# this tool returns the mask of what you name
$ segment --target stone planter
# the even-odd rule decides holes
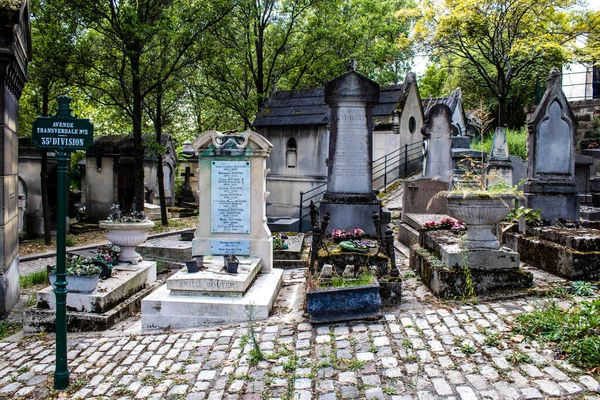
[[[501,248],[499,242],[492,232],[494,224],[498,223],[503,220],[510,211],[516,195],[512,194],[501,194],[490,196],[484,196],[476,194],[466,194],[468,195],[450,193],[446,195],[448,203],[448,212],[451,216],[464,222],[467,228],[466,237],[466,244],[468,249],[473,250],[481,249],[494,250]]]
[[[339,288],[328,288],[308,290],[306,296],[307,311],[310,315],[310,323],[327,323],[331,322],[371,318],[377,318],[381,316],[380,308],[382,303],[379,291],[380,286],[376,279],[375,283],[370,285]]]
[[[68,283],[67,288],[68,292],[81,293],[88,293],[93,292],[96,288],[98,284],[99,279],[99,275],[89,276],[75,276],[67,275],[66,279]],[[51,285],[54,287],[57,278],[55,274],[49,274],[48,277]]]
[[[148,230],[154,226],[154,222],[150,221],[136,222],[122,222],[122,223],[106,221],[101,221],[99,224],[100,227],[108,230],[107,239],[116,245],[120,247],[122,251],[118,258],[119,261],[128,262],[135,265],[139,262],[143,260],[142,256],[135,251],[135,247],[145,242],[148,237]]]

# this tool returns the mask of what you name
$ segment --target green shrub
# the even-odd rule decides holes
[[[44,270],[37,271],[27,275],[20,276],[20,287],[25,288],[48,282],[47,281],[47,272],[44,268]]]
[[[522,127],[521,129],[515,130],[507,129],[506,132],[507,142],[510,155],[518,157],[524,160],[527,158],[527,140],[528,136],[526,127]],[[485,152],[489,154],[492,146],[493,135],[490,131],[485,137],[483,141],[473,141],[471,148]]]

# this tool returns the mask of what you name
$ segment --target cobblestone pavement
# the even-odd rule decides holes
[[[510,332],[518,314],[533,310],[549,299],[535,297],[480,302],[476,304],[437,301],[407,268],[405,260],[402,267],[404,296],[401,305],[386,310],[381,320],[313,326],[302,316],[300,300],[292,301],[293,293],[303,293],[304,270],[290,270],[285,272],[285,283],[276,304],[274,314],[266,321],[254,323],[254,338],[248,324],[208,328],[191,331],[139,332],[139,316],[107,332],[88,334],[69,334],[68,357],[71,374],[71,385],[67,394],[61,393],[61,397],[93,399],[318,399],[322,400],[346,398],[371,399],[533,399],[553,398],[600,399],[598,379],[555,357],[554,352],[538,342],[523,341]],[[0,343],[0,398],[23,399],[51,398],[59,395],[51,390],[55,358],[53,334],[18,337]],[[253,338],[266,358],[258,362]],[[575,300],[558,300],[564,308]]]

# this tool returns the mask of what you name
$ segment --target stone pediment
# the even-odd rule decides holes
[[[355,71],[350,71],[328,82],[325,87],[325,102],[329,104],[331,101],[346,100],[362,100],[371,103],[379,103],[380,85]]]
[[[193,141],[192,146],[197,153],[205,150],[237,152],[249,152],[253,153],[262,152],[268,154],[272,151],[273,145],[265,138],[259,134],[251,130],[247,130],[241,133],[225,133],[213,130],[210,130],[200,135]]]

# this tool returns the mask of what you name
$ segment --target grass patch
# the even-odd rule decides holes
[[[527,131],[526,126],[518,130],[506,129],[506,137],[510,156],[513,155],[525,160],[527,159]],[[483,141],[474,142],[470,145],[472,149],[483,151],[489,154],[492,146],[493,134],[487,134]]]
[[[22,329],[22,325],[20,323],[14,322],[0,321],[0,340],[1,340],[12,335],[16,333]]]
[[[43,284],[47,282],[47,270],[41,270],[30,274],[26,275],[20,277],[20,285],[22,288],[26,288],[34,286],[39,284]]]
[[[530,338],[557,343],[556,351],[578,367],[592,369],[600,366],[600,298],[592,301],[584,301],[564,310],[554,302],[550,303],[540,310],[520,315],[516,321],[516,325],[513,330]]]
[[[346,278],[338,276],[331,277],[331,281],[325,282],[319,282],[319,288],[340,288],[360,286],[365,286],[369,285],[374,284],[375,280],[375,275],[371,272],[363,272],[356,278]]]

